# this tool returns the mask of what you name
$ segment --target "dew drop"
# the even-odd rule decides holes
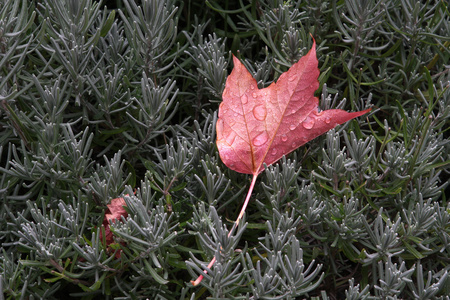
[[[250,87],[253,91],[255,87],[254,86],[254,85],[251,85]]]
[[[248,96],[245,94],[244,94],[241,99],[243,104],[246,104],[248,101]]]
[[[296,110],[292,109],[291,112],[291,114],[295,114],[296,112]]]
[[[293,142],[292,144],[292,148],[298,147],[297,146],[296,142]]]
[[[307,117],[303,122],[302,124],[305,129],[312,129],[314,125],[315,122],[314,119]]]
[[[283,142],[286,142],[287,140],[287,136],[286,135],[282,135],[282,137],[281,138]]]
[[[254,91],[252,94],[253,98],[256,98],[257,96],[257,95]]]
[[[253,144],[256,146],[260,146],[265,144],[268,140],[268,133],[265,131],[263,131],[257,136],[253,139]]]
[[[297,80],[297,76],[292,76],[290,77],[289,77],[288,81],[292,82],[293,81]]]
[[[267,112],[266,108],[262,105],[257,105],[259,106],[255,106],[253,110],[253,114],[256,119],[261,121],[265,120]]]
[[[291,124],[289,128],[291,130],[295,130],[295,129],[297,126],[293,124]]]
[[[329,124],[331,121],[331,120],[328,116],[325,120],[325,123]]]
[[[277,151],[276,147],[275,149],[274,147],[271,152],[271,155],[276,155]]]

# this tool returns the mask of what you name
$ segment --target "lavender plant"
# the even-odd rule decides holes
[[[450,207],[448,201],[450,88],[450,13],[444,1],[354,1],[285,1],[251,0],[227,1],[129,0],[125,1],[67,0],[20,1],[0,0],[0,299],[215,299],[448,299],[450,282],[448,262],[450,255]],[[356,119],[314,140],[268,168],[260,175],[244,219],[235,229],[232,225],[251,179],[227,168],[221,161],[215,145],[216,113],[227,75],[231,69],[231,53],[242,59],[261,87],[267,86],[311,47],[310,32],[318,43],[320,109],[360,110],[370,105],[374,108],[368,117]],[[120,216],[105,229],[104,218],[112,199],[122,197],[128,214]],[[189,281],[203,274],[201,285],[193,287]],[[114,242],[106,242],[108,229]],[[213,266],[206,268],[214,256],[217,260]]]

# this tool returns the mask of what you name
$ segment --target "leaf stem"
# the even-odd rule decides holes
[[[238,226],[240,221],[242,218],[244,214],[248,204],[258,176],[258,173],[254,173],[253,176],[248,192],[240,212],[232,228],[229,232],[228,234],[228,238],[230,237]],[[197,286],[201,282],[204,277],[203,275],[199,275],[199,276],[195,281],[191,281],[192,286]],[[212,260],[210,262],[207,267],[207,269],[210,269],[216,261],[216,257],[214,256]],[[202,271],[206,274],[207,270]]]
[[[244,214],[251,196],[253,190],[255,185],[258,174],[259,173],[254,173],[253,176],[251,184],[244,203],[240,212],[240,213],[233,226],[233,228],[237,227],[239,224],[240,219],[242,218]],[[234,230],[231,230],[228,235],[229,238]]]

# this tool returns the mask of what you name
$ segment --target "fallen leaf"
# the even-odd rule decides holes
[[[263,89],[258,89],[256,81],[241,62],[233,56],[234,68],[232,73],[228,76],[223,94],[223,100],[219,108],[219,117],[216,125],[217,135],[217,145],[221,159],[229,168],[241,173],[252,174],[258,174],[264,170],[264,164],[271,165],[285,155],[340,124],[366,113],[371,109],[358,112],[349,113],[343,110],[333,109],[318,112],[318,98],[313,96],[319,85],[318,79],[319,73],[314,41],[312,49],[288,70],[279,77],[278,81]]]
[[[319,85],[318,79],[319,73],[314,41],[312,49],[287,71],[280,76],[277,82],[271,84],[268,88],[258,89],[256,81],[241,62],[233,56],[234,67],[232,72],[227,79],[225,88],[222,96],[223,100],[219,107],[219,116],[216,126],[219,155],[226,166],[235,171],[253,175],[247,195],[240,212],[228,235],[229,238],[242,218],[250,199],[258,174],[264,170],[264,164],[271,165],[287,154],[338,125],[369,112],[370,109],[358,112],[349,113],[343,110],[335,109],[318,111],[318,98],[313,96]],[[200,275],[196,280],[190,283],[195,286],[201,282],[204,276]],[[214,256],[206,268],[210,269],[217,260]]]
[[[122,216],[127,218],[128,214],[124,208],[126,205],[124,198],[116,198],[111,200],[110,204],[107,204],[107,209],[105,212],[104,218],[102,224],[105,229],[105,238],[106,246],[108,247],[115,242],[113,235],[111,231],[110,226],[111,222],[122,221]],[[120,256],[120,251],[116,251],[116,257],[119,258]],[[100,239],[103,239],[102,235],[100,230]]]

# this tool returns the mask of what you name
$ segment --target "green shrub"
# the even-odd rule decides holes
[[[450,87],[450,13],[444,1],[392,0],[278,1],[274,0],[226,1],[126,0],[122,1],[62,0],[23,1],[0,0],[0,291],[0,299],[55,299],[70,298],[126,299],[449,299],[450,207],[448,202]],[[229,170],[220,160],[214,140],[218,106],[231,64],[231,52],[238,56],[253,73],[260,88],[271,84],[312,46],[311,33],[315,37],[321,74],[318,94],[321,109],[338,108],[354,111],[374,107],[370,114],[347,123],[308,143],[266,170],[260,175],[244,220],[232,235],[227,237],[249,185],[251,177]],[[124,197],[129,217],[110,225],[116,242],[107,246],[102,223],[108,202],[117,197]],[[188,283],[201,274],[214,255],[218,259],[197,288]]]

